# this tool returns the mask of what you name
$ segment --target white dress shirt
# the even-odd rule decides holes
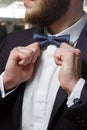
[[[60,85],[60,83],[58,80],[58,75],[61,67],[55,64],[53,56],[56,49],[56,46],[53,45],[49,45],[46,49],[45,51],[44,49],[40,57],[36,66],[36,70],[35,75],[32,80],[27,83],[25,91],[23,100],[22,113],[22,123],[21,130],[47,130],[47,128],[51,114],[56,96],[58,90]],[[84,26],[87,20],[87,14],[84,14],[80,20],[78,21],[73,25],[60,33],[56,34],[56,36],[58,36],[66,34],[70,34],[70,42],[72,45],[73,46],[75,46],[75,44],[73,45],[73,43],[77,43],[76,41],[77,41]],[[69,108],[72,104],[73,106],[73,99],[78,98],[80,98],[80,96],[85,80],[81,78],[76,85],[73,91],[69,97],[68,96],[67,104]],[[2,96],[3,98],[6,96],[4,92],[2,79],[3,77],[3,73],[0,77],[0,87],[2,92]],[[46,31],[45,29],[46,34],[51,35]]]

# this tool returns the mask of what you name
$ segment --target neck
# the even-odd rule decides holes
[[[52,34],[56,34],[64,30],[72,25],[80,19],[84,13],[83,8],[83,0],[82,2],[78,2],[78,0],[73,1],[75,0],[72,0],[72,1],[68,10],[65,15],[58,20],[53,23],[49,28],[48,26],[48,31]],[[76,6],[77,5],[79,6]]]

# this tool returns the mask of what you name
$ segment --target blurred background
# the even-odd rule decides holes
[[[4,38],[8,33],[20,30],[26,29],[31,27],[31,24],[25,22],[24,18],[25,16],[25,8],[23,3],[22,0],[16,0],[18,1],[14,0],[0,0],[0,42],[1,44]]]
[[[16,0],[18,1],[14,0],[0,0],[0,33],[1,31],[0,36],[1,37],[3,38],[0,40],[3,40],[4,36],[9,33],[15,31],[21,30],[29,28],[33,27],[32,26],[30,23],[26,23],[24,19],[25,15],[25,10],[26,10],[22,1],[23,0]],[[87,12],[87,0],[84,1],[83,9]]]

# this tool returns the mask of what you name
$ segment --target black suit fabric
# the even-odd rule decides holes
[[[48,126],[48,129],[46,130],[87,130],[87,81],[84,86],[82,91],[81,96],[80,102],[75,104],[69,108],[68,109],[66,105],[67,99],[67,95],[65,91],[63,91],[61,87],[59,89],[57,93],[56,98],[51,116]],[[4,99],[0,98],[0,130],[20,130],[21,123],[22,107],[23,96],[26,82],[22,84],[17,88],[17,89],[6,97]],[[34,33],[38,33],[42,34],[44,33],[43,29],[37,28],[33,28],[31,29],[25,30],[9,34],[6,38],[2,44],[4,46],[1,46],[0,51],[0,73],[1,73],[4,71],[7,60],[10,52],[14,47],[21,46],[25,46],[30,44],[33,43],[33,37]],[[87,75],[87,24],[86,24],[81,34],[76,47],[80,49],[82,52],[82,76],[86,81]]]

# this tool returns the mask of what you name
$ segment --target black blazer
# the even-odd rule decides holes
[[[86,82],[83,88],[80,101],[69,108],[66,107],[67,96],[66,92],[63,91],[61,87],[60,88],[57,94],[53,109],[47,130],[87,130],[87,82]],[[14,92],[10,94],[5,98],[3,100],[0,96],[0,130],[22,130],[20,129],[19,129],[21,125],[21,115],[23,96],[26,82],[22,84],[14,91]],[[43,33],[43,29],[37,28],[32,28],[32,29],[21,31],[9,34],[0,47],[0,72],[1,74],[4,70],[6,62],[8,58],[9,54],[12,49],[13,48],[19,46],[25,46],[29,44],[33,43],[33,35],[35,32],[39,33]],[[76,47],[80,49],[82,52],[82,76],[86,81],[87,75],[87,24],[86,24],[81,34]]]

